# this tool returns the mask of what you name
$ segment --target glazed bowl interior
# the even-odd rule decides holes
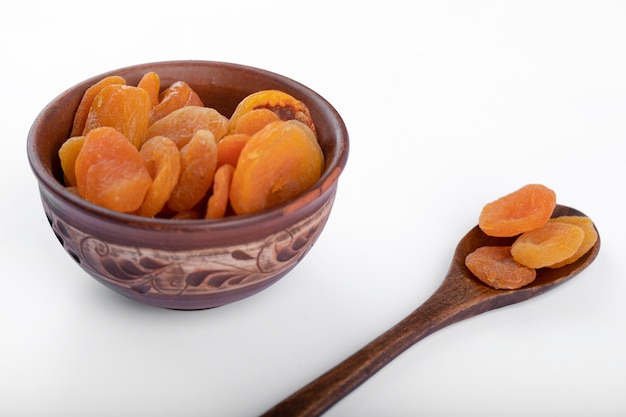
[[[86,80],[63,92],[44,108],[33,124],[29,133],[27,149],[30,165],[38,181],[44,210],[55,233],[68,253],[91,275],[109,287],[138,301],[162,307],[185,309],[210,308],[243,298],[261,290],[281,277],[301,259],[315,241],[324,225],[333,202],[339,177],[346,163],[348,154],[348,134],[342,119],[332,105],[311,89],[289,78],[264,70],[236,64],[206,61],[171,61],[137,65],[104,73]],[[109,74],[123,76],[128,85],[137,85],[142,76],[150,70],[158,73],[163,89],[177,81],[186,81],[201,98],[204,104],[229,117],[242,99],[251,93],[267,89],[281,90],[304,102],[309,108],[325,158],[326,167],[320,179],[305,193],[287,202],[255,213],[216,220],[177,220],[141,217],[112,211],[85,201],[64,186],[58,151],[70,133],[75,112],[86,89]],[[109,261],[110,253],[122,253],[136,247],[153,252],[153,259],[162,263],[176,261],[178,270],[185,270],[184,279],[189,281],[198,274],[198,258],[210,264],[211,254],[202,251],[231,252],[242,258],[246,250],[250,251],[255,239],[263,246],[286,230],[294,238],[292,228],[315,217],[315,228],[290,265],[277,268],[262,280],[242,279],[243,285],[224,285],[194,292],[136,290],[126,281],[146,279],[145,269],[136,254],[127,255],[126,259]],[[109,276],[111,272],[134,263],[134,275],[124,269],[124,276]],[[85,243],[90,239],[100,243],[91,250]],[[200,272],[209,273],[211,268],[206,267]],[[189,258],[193,258],[194,266],[190,266]],[[116,267],[106,267],[117,261]]]

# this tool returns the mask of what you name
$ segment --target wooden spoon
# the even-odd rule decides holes
[[[347,359],[275,406],[264,414],[264,416],[316,416],[320,415],[360,385],[404,351],[427,336],[447,326],[490,310],[524,301],[547,292],[578,274],[593,262],[600,250],[600,238],[590,251],[575,263],[556,269],[545,268],[538,270],[536,280],[521,289],[511,290],[496,290],[480,282],[464,265],[465,256],[482,245],[510,245],[515,238],[496,238],[487,236],[477,226],[461,239],[455,251],[448,273],[439,288],[420,306],[400,322]],[[581,212],[565,206],[557,205],[552,217],[567,215],[585,216]]]

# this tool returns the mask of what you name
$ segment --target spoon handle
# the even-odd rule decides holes
[[[311,417],[320,415],[360,385],[411,346],[439,329],[496,307],[482,301],[478,303],[475,291],[468,287],[449,285],[444,285],[446,281],[453,280],[456,271],[450,270],[448,277],[435,293],[419,307],[401,321],[348,358],[263,414],[264,417],[287,416]]]

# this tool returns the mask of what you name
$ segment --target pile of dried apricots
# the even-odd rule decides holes
[[[479,280],[496,289],[517,289],[529,284],[536,279],[536,270],[542,268],[558,268],[575,262],[592,248],[598,239],[598,235],[591,220],[584,216],[563,216],[551,218],[556,204],[556,193],[542,184],[529,184],[484,206],[479,217],[479,227],[487,235],[497,237],[516,237],[511,246],[483,246],[468,255],[465,260],[466,266]]]
[[[76,112],[70,136],[60,147],[59,156],[66,186],[88,201],[115,211],[146,216],[178,219],[219,218],[234,214],[245,214],[271,207],[295,197],[313,185],[321,176],[325,163],[309,110],[303,102],[280,90],[264,90],[250,94],[239,103],[230,118],[205,105],[191,86],[184,81],[178,81],[163,89],[157,72],[147,72],[135,87],[127,84],[121,76],[108,76],[86,90]]]

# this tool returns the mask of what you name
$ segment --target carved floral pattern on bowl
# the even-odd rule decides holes
[[[261,240],[242,243],[234,246],[182,251],[170,251],[109,243],[79,230],[54,214],[44,200],[44,207],[52,229],[65,250],[87,271],[115,286],[126,288],[139,295],[154,293],[176,296],[209,294],[218,291],[226,291],[269,280],[292,269],[312,246],[321,232],[328,217],[333,203],[334,196],[307,218],[281,231]]]

